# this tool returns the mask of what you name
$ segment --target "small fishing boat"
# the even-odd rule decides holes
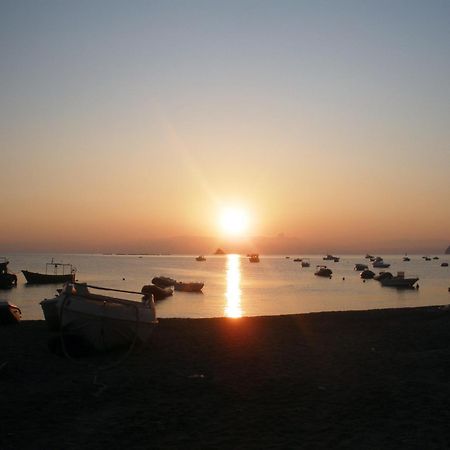
[[[413,285],[420,279],[417,277],[405,278],[404,272],[398,272],[396,276],[386,277],[380,280],[382,286],[390,287],[403,288],[413,288]]]
[[[328,268],[324,265],[317,265],[316,267],[317,269],[314,275],[318,276],[331,278],[332,274],[332,270]]]
[[[338,262],[340,261],[340,258],[332,255],[331,254],[327,254],[327,256],[323,257],[323,260],[327,261],[331,261]]]
[[[249,261],[252,263],[256,263],[260,262],[259,255],[257,254],[250,254],[249,257]]]
[[[303,268],[308,267],[310,267],[310,262],[306,260],[302,260],[301,265]]]
[[[1,257],[0,260],[0,289],[9,289],[17,286],[17,276],[14,274],[9,272],[7,267],[9,263],[9,262],[5,257]]]
[[[101,351],[132,345],[135,341],[147,342],[154,327],[157,323],[153,298],[148,295],[144,295],[142,302],[138,302],[109,296],[94,294],[89,289],[110,291],[141,295],[141,292],[112,289],[77,283],[67,283],[55,299],[55,303],[57,311],[57,320],[63,333],[77,336],[85,340],[95,349]],[[47,316],[44,309],[44,314],[47,322]]]
[[[374,276],[374,279],[378,281],[381,281],[386,278],[391,278],[393,276],[392,273],[386,271],[382,271],[378,273],[380,274]]]
[[[363,279],[373,279],[375,275],[376,274],[372,271],[368,269],[364,269],[360,274],[360,277]]]
[[[374,256],[369,254],[366,254],[365,257],[366,259],[370,259],[374,258]]]
[[[292,260],[295,262],[302,262],[302,258],[296,258]]]
[[[21,319],[21,312],[20,308],[15,305],[9,303],[8,301],[0,300],[0,325],[13,324],[18,323]]]
[[[198,282],[176,282],[174,286],[175,291],[192,292],[201,292],[204,286],[204,283]]]
[[[202,255],[199,256],[195,258],[197,260],[195,261],[203,262],[201,261],[206,261],[206,258]]]
[[[409,262],[410,260],[410,259],[406,254],[403,258],[404,263],[405,262]]]
[[[375,268],[386,268],[390,267],[390,265],[389,263],[385,263],[383,259],[380,257],[376,257],[374,261],[373,262],[372,266]]]
[[[157,277],[154,277],[151,281],[151,283],[159,287],[163,288],[170,287],[174,286],[177,282],[176,280],[169,277],[161,276]]]
[[[362,271],[369,268],[368,267],[366,264],[357,263],[356,265],[355,263],[354,270],[357,271]]]
[[[147,295],[152,295],[155,302],[166,298],[173,295],[173,289],[170,287],[160,287],[156,285],[152,284],[150,285],[144,285],[141,290],[142,294]]]
[[[448,267],[448,263],[446,262],[442,262],[441,265],[441,267]]]
[[[50,263],[46,263],[46,269],[45,273],[41,273],[33,272],[26,270],[21,270],[26,279],[28,284],[47,284],[58,283],[75,282],[75,277],[76,269],[70,264],[55,262],[53,258]],[[58,273],[59,270],[63,273]]]

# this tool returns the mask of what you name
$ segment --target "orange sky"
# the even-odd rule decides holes
[[[61,5],[59,9],[37,4],[25,9],[13,4],[0,6],[2,36],[0,48],[4,68],[1,81],[0,144],[2,150],[0,216],[0,251],[164,251],[165,247],[181,252],[192,250],[180,240],[174,248],[167,240],[180,236],[210,237],[208,244],[197,241],[200,248],[225,240],[217,224],[222,208],[235,204],[247,209],[251,220],[248,236],[297,238],[299,251],[375,251],[379,248],[444,249],[450,242],[450,184],[447,177],[450,164],[450,119],[448,8],[413,8],[360,6],[331,6],[325,11],[314,5],[270,2],[254,10],[235,1],[214,8],[195,2],[168,7],[163,4],[142,5],[134,9],[100,2],[93,5]],[[286,251],[275,239],[263,247],[268,251]]]

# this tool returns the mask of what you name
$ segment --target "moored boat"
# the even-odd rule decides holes
[[[192,292],[201,292],[204,286],[204,283],[200,282],[176,282],[174,286],[175,291]]]
[[[380,257],[376,257],[374,261],[373,262],[372,266],[375,268],[386,268],[390,267],[390,265],[389,263],[385,263],[383,259]]]
[[[259,255],[257,254],[250,254],[249,257],[249,261],[253,263],[255,263],[260,262]]]
[[[50,263],[46,263],[46,269],[45,273],[32,272],[27,270],[21,270],[24,276],[29,284],[46,284],[61,283],[74,282],[75,280],[76,269],[70,264],[64,263],[54,262],[53,257]],[[60,269],[62,273],[57,273]]]
[[[169,277],[161,276],[157,276],[159,277],[155,277],[151,280],[152,284],[162,288],[171,287],[175,285],[177,281],[174,279]]]
[[[340,257],[337,257],[330,254],[327,254],[327,256],[322,258],[324,259],[322,260],[329,261],[327,260],[331,261],[338,262],[340,261]]]
[[[366,264],[358,263],[356,265],[355,263],[354,270],[357,271],[362,271],[369,268],[368,267]]]
[[[414,284],[420,279],[417,277],[406,278],[404,272],[400,271],[402,272],[398,272],[396,276],[386,277],[380,280],[382,286],[401,288],[413,288]]]
[[[392,273],[386,271],[382,271],[378,273],[380,274],[374,276],[374,279],[378,281],[380,281],[386,278],[390,278],[393,277]]]
[[[206,261],[206,258],[202,255],[199,256],[195,258],[196,260],[197,261],[201,262]]]
[[[140,292],[111,289],[77,283],[67,283],[59,295],[55,298],[58,318],[63,333],[75,335],[85,340],[95,349],[101,351],[132,345],[135,341],[146,342],[150,336],[154,326],[157,322],[153,298],[145,294],[142,302],[138,302],[104,295],[93,294],[88,288],[142,295]]]
[[[310,267],[310,262],[308,260],[304,260],[304,258],[301,263],[301,265],[303,268],[308,267]]]
[[[318,276],[331,278],[332,274],[332,270],[323,265],[317,265],[316,267],[317,269],[314,275]]]
[[[17,276],[13,273],[9,273],[7,265],[8,267],[9,262],[5,257],[1,257],[0,260],[0,288],[3,289],[9,289],[17,286]]]
[[[8,302],[9,301],[0,300],[0,325],[13,324],[18,323],[21,319],[21,311],[19,307]]]
[[[372,271],[368,269],[364,269],[360,274],[360,277],[363,279],[373,279],[375,275],[376,274]]]

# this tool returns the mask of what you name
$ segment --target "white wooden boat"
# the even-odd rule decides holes
[[[154,303],[152,296],[144,296],[142,302],[123,299],[103,295],[93,294],[88,288],[129,293],[143,295],[138,292],[111,289],[76,283],[67,283],[56,298],[57,315],[63,333],[76,335],[84,339],[96,350],[102,351],[131,345],[134,341],[147,342],[157,321]]]

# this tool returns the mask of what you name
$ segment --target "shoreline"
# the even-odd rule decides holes
[[[291,315],[200,319],[161,319],[147,347],[137,348],[125,362],[107,371],[98,370],[98,365],[111,363],[121,355],[114,354],[71,360],[51,354],[46,343],[51,334],[43,320],[23,321],[18,326],[0,327],[0,393],[2,397],[2,420],[0,424],[1,449],[68,448],[104,449],[109,448],[372,448],[448,448],[450,441],[448,422],[450,415],[450,309],[445,305],[407,308],[354,311],[317,312]]]

